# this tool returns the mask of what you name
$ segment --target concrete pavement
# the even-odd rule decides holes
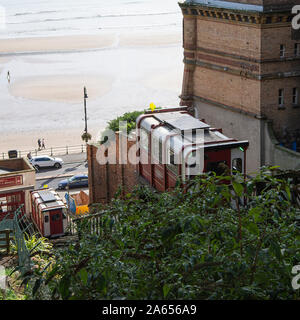
[[[84,151],[84,153],[72,154],[57,156],[52,156],[55,158],[61,158],[64,162],[64,164],[76,163],[80,163],[86,161],[87,157],[87,155]]]

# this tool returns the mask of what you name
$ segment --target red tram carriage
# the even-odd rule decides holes
[[[67,209],[63,201],[59,196],[55,190],[49,189],[42,189],[40,190],[36,190],[31,192],[32,207],[32,212],[31,216],[32,220],[41,233],[43,237],[57,237],[65,234],[67,227],[67,215],[66,213]]]
[[[211,171],[215,171],[217,175],[222,173],[226,167],[229,174],[236,170],[244,174],[246,173],[246,150],[249,145],[249,141],[239,141],[227,137],[222,133],[222,129],[211,128],[208,124],[193,117],[183,108],[177,109],[164,109],[142,115],[137,119],[137,146],[139,158],[138,169],[139,174],[143,177],[155,188],[160,191],[164,191],[174,188],[179,176],[184,181],[200,173]]]

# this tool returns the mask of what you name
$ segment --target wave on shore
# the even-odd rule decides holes
[[[135,1],[121,0],[64,0],[63,2],[59,0],[52,0],[51,2],[44,0],[33,0],[25,4],[23,0],[2,0],[1,5],[5,8],[6,14],[6,28],[0,31],[0,38],[11,38],[54,35],[67,35],[79,33],[96,33],[101,30],[112,29],[136,29],[164,27],[169,28],[174,26],[180,29],[181,21],[181,15],[177,0],[139,0]]]

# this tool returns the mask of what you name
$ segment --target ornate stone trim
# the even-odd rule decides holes
[[[188,65],[194,65],[213,70],[221,72],[225,72],[238,76],[255,80],[264,80],[279,79],[283,78],[300,77],[300,71],[286,72],[281,72],[265,74],[256,74],[244,68],[242,69],[244,70],[238,69],[234,69],[226,66],[218,65],[204,61],[199,59],[195,60],[184,59],[184,63]],[[230,64],[229,62],[226,64]]]
[[[265,13],[250,11],[245,11],[212,7],[206,7],[202,5],[195,5],[179,4],[181,8],[182,12],[184,16],[194,16],[201,17],[206,19],[210,19],[231,22],[243,23],[251,25],[264,26],[264,27],[277,25],[284,24],[289,24],[293,18],[291,11],[277,12],[271,12]]]
[[[271,59],[257,59],[245,56],[242,56],[231,53],[215,50],[209,49],[202,47],[198,47],[195,49],[190,49],[186,46],[183,48],[189,50],[193,51],[197,50],[197,52],[201,52],[205,53],[219,56],[224,57],[231,58],[236,60],[240,60],[249,62],[262,64],[265,63],[283,62],[296,61],[300,61],[300,56],[293,56],[281,58]]]

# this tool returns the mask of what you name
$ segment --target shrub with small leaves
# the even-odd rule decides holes
[[[170,192],[157,193],[144,186],[140,186],[133,192],[122,199],[117,197],[102,211],[101,236],[91,233],[89,222],[85,221],[79,226],[82,236],[79,243],[71,243],[69,247],[56,253],[55,261],[50,272],[46,271],[38,281],[51,290],[52,299],[299,299],[300,293],[291,287],[292,267],[300,262],[300,236],[297,221],[299,211],[292,202],[289,181],[275,178],[263,169],[257,176],[246,181],[237,174],[232,177],[217,177],[212,174],[205,174],[190,181],[184,192],[180,187]]]

